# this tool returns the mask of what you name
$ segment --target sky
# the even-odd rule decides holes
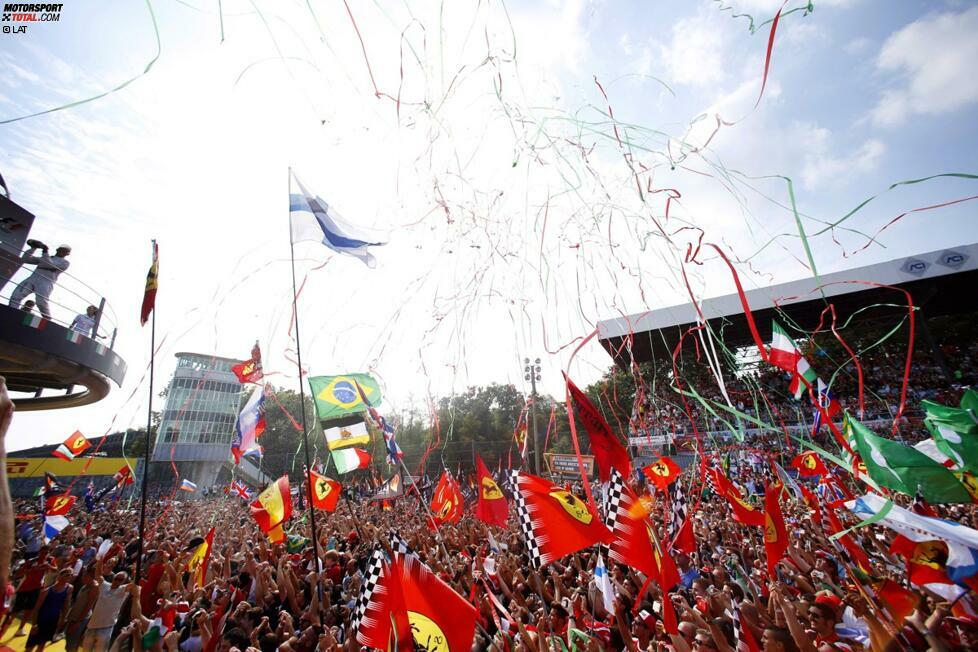
[[[369,370],[380,380],[389,412],[418,406],[478,383],[511,382],[524,387],[522,358],[541,358],[542,391],[561,393],[561,369],[584,385],[599,377],[611,360],[593,340],[571,356],[598,321],[688,301],[683,268],[698,299],[731,293],[731,277],[715,255],[703,252],[701,265],[683,263],[688,243],[715,242],[731,254],[748,289],[812,276],[798,232],[801,222],[820,274],[977,241],[976,201],[908,215],[868,240],[903,211],[976,196],[974,180],[943,178],[887,190],[895,182],[943,173],[978,172],[978,83],[972,69],[978,57],[978,7],[968,2],[815,1],[811,12],[789,0],[778,25],[766,87],[760,96],[771,19],[783,4],[776,0],[665,3],[592,1],[482,3],[195,0],[66,4],[58,23],[31,24],[27,34],[0,34],[0,168],[14,200],[37,215],[33,237],[73,245],[70,273],[108,299],[118,350],[130,366],[123,386],[94,406],[16,415],[8,449],[60,441],[77,428],[91,437],[145,423],[150,332],[137,322],[152,238],[160,244],[156,392],[165,385],[179,350],[245,358],[258,339],[274,384],[297,389],[288,222],[288,169],[351,222],[387,234],[374,270],[312,242],[295,246],[303,366],[313,375]],[[877,193],[879,197],[832,232],[824,227]],[[51,298],[73,306],[65,278]],[[95,100],[21,120],[14,119],[97,96]],[[800,220],[791,212],[786,177],[791,179]]]

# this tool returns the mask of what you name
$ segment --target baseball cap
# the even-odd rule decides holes
[[[968,614],[961,616],[946,619],[956,625],[978,631],[978,617]]]

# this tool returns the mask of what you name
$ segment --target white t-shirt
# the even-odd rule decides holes
[[[121,585],[113,590],[111,583],[103,580],[100,587],[99,594],[88,624],[89,629],[96,629],[114,626],[118,618],[120,608],[127,595],[126,585]]]

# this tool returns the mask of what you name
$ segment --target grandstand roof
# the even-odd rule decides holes
[[[770,340],[772,318],[781,311],[804,328],[815,330],[822,311],[828,303],[834,303],[839,322],[843,322],[855,312],[868,306],[875,306],[872,310],[861,313],[860,319],[906,313],[904,296],[891,289],[868,284],[897,286],[910,292],[914,303],[928,317],[976,311],[978,305],[978,244],[969,244],[822,275],[819,282],[812,277],[744,292],[761,336],[766,341]],[[619,364],[627,364],[629,355],[620,349],[628,334],[634,334],[633,355],[638,363],[671,356],[681,334],[697,323],[696,309],[690,302],[598,322],[598,340]],[[740,300],[737,293],[703,300],[699,306],[713,330],[722,331],[724,342],[734,346],[753,344]]]

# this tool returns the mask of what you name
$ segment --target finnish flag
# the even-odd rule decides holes
[[[351,255],[358,258],[370,268],[376,267],[376,260],[368,248],[372,246],[380,246],[386,243],[386,237],[373,230],[355,226],[345,221],[332,206],[322,199],[308,192],[296,175],[292,173],[290,177],[290,215],[292,242],[297,242],[313,240],[318,241],[336,252]]]

